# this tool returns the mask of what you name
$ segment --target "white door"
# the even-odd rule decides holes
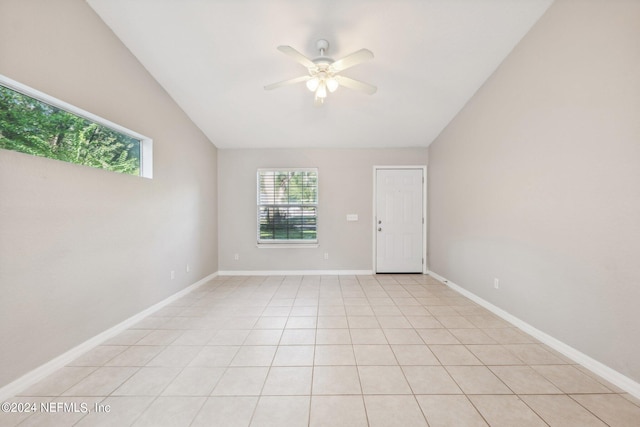
[[[376,180],[376,273],[423,273],[423,229],[424,225],[423,204],[423,169],[376,169]]]

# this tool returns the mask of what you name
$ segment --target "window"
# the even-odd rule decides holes
[[[259,169],[257,174],[258,198],[258,243],[317,243],[318,169]]]
[[[0,75],[0,148],[128,174],[151,178],[152,173],[151,156],[151,140],[143,136],[7,78]]]

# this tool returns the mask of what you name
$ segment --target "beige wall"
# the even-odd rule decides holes
[[[426,165],[427,148],[411,149],[299,149],[243,150],[219,149],[219,199],[220,203],[219,222],[220,231],[219,260],[219,271],[330,270],[372,270],[372,265],[373,165]],[[258,168],[275,168],[280,167],[317,167],[319,176],[318,237],[320,247],[313,249],[268,249],[256,247],[257,220],[256,193],[256,172]],[[359,214],[358,222],[346,222],[346,214]],[[329,253],[329,259],[324,259],[324,252]],[[239,254],[239,261],[234,259],[235,254]]]
[[[0,73],[15,80],[152,138],[154,142],[154,176],[151,180],[0,150],[0,387],[77,345],[208,275],[217,271],[217,150],[193,124],[82,0],[3,0],[0,6]],[[176,279],[170,280],[170,270],[176,270]],[[186,263],[191,264],[191,272],[186,272]]]
[[[636,381],[640,381],[640,317],[637,310],[640,299],[640,77],[640,2],[617,0],[557,1],[429,149],[429,261],[432,270],[539,329]],[[500,278],[500,290],[493,289],[493,278]]]

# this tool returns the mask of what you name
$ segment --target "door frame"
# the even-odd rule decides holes
[[[421,169],[423,174],[422,193],[423,200],[422,213],[424,221],[422,232],[422,274],[427,274],[428,270],[427,265],[427,230],[428,226],[427,213],[427,165],[407,165],[397,166],[373,165],[373,195],[372,218],[372,259],[373,273],[377,275],[377,219],[376,215],[377,207],[377,170],[394,170]]]

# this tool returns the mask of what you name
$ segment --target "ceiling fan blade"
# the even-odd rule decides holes
[[[338,82],[341,86],[352,89],[362,91],[368,94],[373,94],[377,91],[377,87],[351,78],[339,75],[333,76]]]
[[[356,65],[367,60],[373,59],[374,55],[370,50],[366,49],[361,49],[353,53],[334,62],[333,61],[332,67],[334,71],[338,72],[346,69]]]
[[[280,45],[277,49],[283,53],[289,56],[304,66],[308,68],[312,68],[316,66],[314,62],[290,46],[284,45]]]
[[[265,90],[270,90],[284,86],[297,83],[306,81],[312,78],[311,76],[307,75],[303,76],[302,76],[282,81],[265,86],[264,87]]]

